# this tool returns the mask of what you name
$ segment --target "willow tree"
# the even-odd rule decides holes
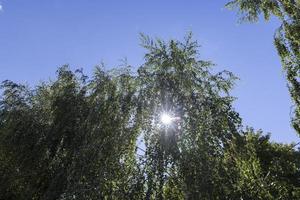
[[[31,90],[24,86],[7,80],[1,85],[4,91],[1,99],[0,110],[0,199],[103,199],[107,198],[116,199],[132,198],[139,189],[130,186],[138,187],[135,180],[139,178],[134,164],[135,156],[135,142],[137,135],[136,123],[131,118],[136,111],[136,89],[135,82],[127,69],[113,75],[97,68],[93,78],[89,79],[80,72],[74,73],[65,66],[59,69],[55,80],[38,86],[35,90]]]
[[[300,185],[299,181],[300,175],[300,158],[299,151],[295,150],[295,144],[283,144],[272,142],[271,143],[269,134],[264,134],[260,131],[255,132],[252,128],[248,128],[242,133],[243,137],[235,138],[226,150],[224,161],[224,167],[226,172],[228,184],[231,188],[228,192],[227,199],[256,199],[260,200],[271,199],[286,199],[295,200],[300,198]]]
[[[145,162],[144,166],[146,177],[146,186],[145,199],[220,199],[225,192],[226,188],[222,166],[224,151],[232,139],[239,135],[240,119],[232,107],[233,98],[228,93],[232,87],[236,78],[231,72],[223,71],[215,74],[211,73],[212,62],[199,60],[199,45],[192,38],[190,33],[183,42],[173,40],[166,42],[159,40],[154,40],[142,34],[142,46],[146,47],[145,64],[138,71],[139,84],[141,88],[139,98],[142,119],[142,130],[145,146]],[[166,116],[170,119],[162,119]]]
[[[57,199],[61,200],[84,199],[237,199],[245,198],[254,199],[259,195],[260,199],[278,199],[278,197],[294,199],[299,197],[299,152],[291,151],[290,146],[270,145],[268,141],[260,143],[261,138],[252,134],[247,135],[241,131],[241,119],[231,106],[234,99],[229,93],[234,84],[235,76],[227,71],[215,73],[213,69],[214,63],[200,59],[199,46],[189,33],[183,42],[175,40],[165,41],[152,39],[142,35],[142,45],[145,49],[145,63],[133,74],[127,64],[124,68],[107,71],[98,66],[90,79],[80,71],[73,72],[66,66],[58,69],[56,78],[52,81],[41,84],[33,89],[5,80],[1,86],[3,90],[0,103],[0,199],[11,200],[39,199],[44,200]],[[137,143],[140,138],[143,142]],[[267,186],[262,187],[261,182]]]
[[[281,22],[280,27],[276,30],[274,38],[274,42],[281,60],[284,69],[287,77],[289,90],[292,98],[295,104],[294,117],[292,121],[294,129],[300,134],[300,83],[299,79],[300,75],[300,1],[298,0],[235,0],[228,3],[226,7],[233,8],[237,8],[240,12],[242,21],[249,21],[253,22],[258,20],[261,14],[263,15],[265,20],[269,20],[270,16],[276,16]]]

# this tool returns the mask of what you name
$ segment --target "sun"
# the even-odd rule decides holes
[[[164,112],[161,116],[161,122],[166,125],[168,125],[172,123],[173,119],[169,114],[165,113]]]

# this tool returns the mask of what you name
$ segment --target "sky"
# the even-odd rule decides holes
[[[145,50],[140,46],[139,33],[144,33],[152,37],[159,37],[165,39],[177,39],[181,40],[188,31],[193,31],[194,37],[201,45],[200,59],[210,60],[217,64],[215,71],[226,70],[231,71],[240,78],[231,94],[237,98],[234,104],[236,111],[240,113],[244,126],[250,126],[272,134],[271,139],[277,142],[296,142],[300,140],[290,125],[290,120],[292,105],[283,71],[281,67],[279,58],[273,45],[273,35],[279,23],[276,19],[266,22],[261,21],[255,24],[245,23],[239,24],[237,13],[224,8],[226,0],[209,1],[199,0],[153,0],[149,1],[143,0],[118,1],[114,0],[50,0],[0,0],[0,81],[8,79],[20,83],[25,83],[32,86],[55,77],[56,68],[68,63],[72,69],[83,68],[85,73],[91,75],[95,66],[103,62],[109,67],[116,67],[120,65],[122,59],[127,58],[129,64],[137,67],[143,63],[143,57]]]

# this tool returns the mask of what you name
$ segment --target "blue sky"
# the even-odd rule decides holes
[[[272,139],[281,142],[300,141],[294,130],[290,127],[290,114],[292,105],[287,89],[283,71],[280,65],[279,59],[273,45],[273,34],[279,23],[273,18],[269,23],[261,22],[254,24],[238,24],[237,14],[224,8],[226,0],[211,1],[189,0],[184,1],[174,0],[153,0],[149,1],[143,0],[118,1],[114,0],[107,1],[89,0],[25,0],[1,0],[0,5],[0,81],[7,79],[31,85],[37,84],[42,80],[47,80],[54,77],[56,68],[64,64],[70,64],[72,69],[83,68],[87,74],[91,74],[94,66],[103,61],[109,67],[121,64],[120,59],[127,57],[129,63],[138,67],[143,61],[144,50],[139,46],[139,33],[142,32],[151,36],[167,39],[182,39],[187,31],[193,31],[194,37],[201,45],[201,58],[211,60],[218,65],[215,70],[229,70],[233,72],[240,78],[232,94],[238,98],[235,103],[235,107],[243,119],[243,124],[272,133]]]

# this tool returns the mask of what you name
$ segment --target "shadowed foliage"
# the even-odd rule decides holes
[[[1,86],[2,90],[0,106],[0,200],[23,200],[34,199],[38,200],[101,199],[277,199],[299,199],[300,195],[299,152],[291,145],[285,145],[269,142],[269,136],[249,129],[243,131],[241,118],[232,105],[234,98],[229,94],[236,78],[231,72],[226,71],[213,73],[213,62],[200,60],[199,45],[192,39],[192,35],[188,34],[183,42],[175,40],[165,41],[158,39],[154,40],[147,36],[141,34],[141,44],[145,49],[145,62],[135,72],[125,63],[124,67],[106,71],[103,66],[96,67],[93,76],[89,78],[83,74],[82,70],[71,71],[67,65],[58,69],[56,78],[52,81],[40,84],[33,89],[10,81],[4,81]],[[169,126],[160,122],[160,118],[163,113],[167,113],[175,119]]]

